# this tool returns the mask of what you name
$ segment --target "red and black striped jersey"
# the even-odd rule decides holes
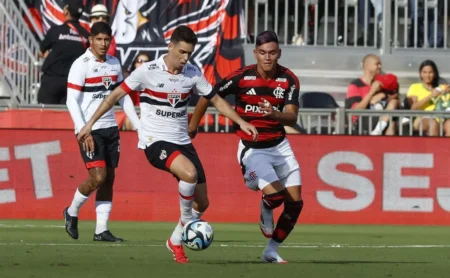
[[[264,148],[276,145],[284,139],[286,134],[283,126],[277,121],[265,116],[263,111],[261,111],[258,103],[264,99],[271,103],[274,109],[279,111],[283,111],[284,107],[289,104],[299,106],[299,88],[300,86],[298,78],[288,69],[279,65],[277,67],[277,75],[271,79],[263,79],[258,73],[255,65],[250,65],[235,71],[214,86],[214,91],[222,97],[224,97],[231,94],[235,96],[236,112],[245,120],[256,127],[259,134],[257,142],[253,142],[251,137],[241,130],[236,128],[237,134],[242,140],[245,145],[254,148]]]

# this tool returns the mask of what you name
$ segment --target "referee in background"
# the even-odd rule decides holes
[[[40,88],[38,94],[38,102],[42,104],[65,104],[67,92],[67,81],[70,68],[73,62],[86,51],[89,46],[88,36],[89,32],[81,26],[79,20],[84,9],[83,0],[67,0],[64,9],[65,22],[61,25],[50,28],[46,34],[44,40],[41,42],[39,56],[45,58],[42,68],[43,76],[42,74]]]

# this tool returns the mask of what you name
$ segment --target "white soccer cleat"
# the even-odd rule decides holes
[[[262,262],[267,263],[271,263],[286,264],[289,262],[287,261],[286,261],[279,256],[276,251],[270,251],[268,252],[264,252],[262,256],[261,257]]]
[[[261,208],[260,223],[259,223],[262,234],[267,238],[271,238],[274,231],[274,229],[273,210],[270,210],[264,207],[264,202],[265,201],[261,200]]]

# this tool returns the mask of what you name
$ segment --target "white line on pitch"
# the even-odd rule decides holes
[[[298,245],[290,244],[292,245],[279,246],[282,248],[303,248],[307,249],[312,248],[350,248],[366,248],[379,249],[392,248],[396,249],[405,248],[450,248],[450,245],[351,245],[339,244],[319,245],[297,244]],[[84,243],[35,243],[19,242],[1,243],[0,241],[0,246],[84,246],[107,247],[163,247],[166,245],[160,244],[106,244],[98,243],[100,244]],[[263,244],[257,244],[253,245],[243,244],[214,244],[213,246],[217,247],[232,248],[263,248],[266,246]]]
[[[1,224],[0,222],[0,228],[64,228],[64,225],[43,225],[25,224]]]

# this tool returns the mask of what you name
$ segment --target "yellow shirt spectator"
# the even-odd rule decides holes
[[[415,83],[410,86],[410,87],[407,94],[407,97],[417,97],[417,101],[422,101],[420,100],[424,99],[429,96],[432,92],[427,89],[423,84],[424,83]],[[435,103],[433,99],[430,99],[430,101],[424,104],[421,108],[421,110],[428,111],[434,111],[435,109]],[[443,90],[447,89],[445,85],[441,85],[438,87]]]

